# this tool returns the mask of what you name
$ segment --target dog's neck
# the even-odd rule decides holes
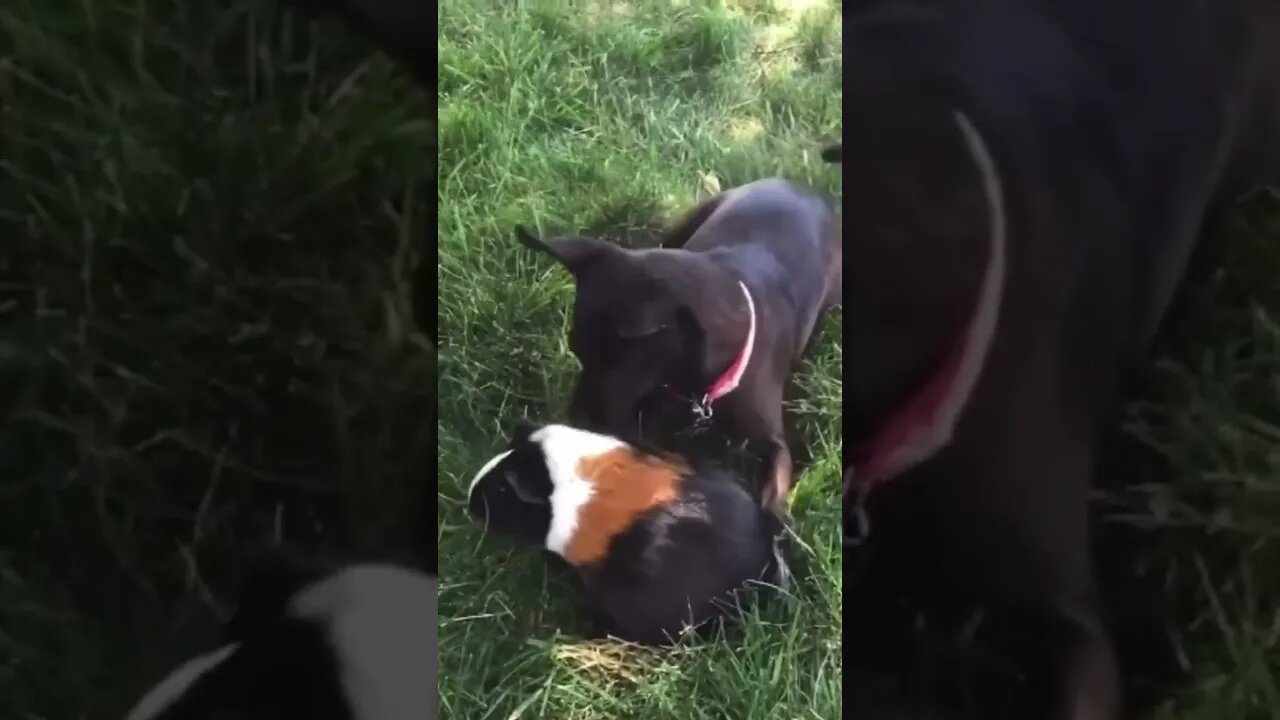
[[[691,298],[690,308],[698,308],[696,320],[703,341],[696,351],[697,358],[686,375],[672,379],[669,389],[685,397],[704,413],[710,410],[711,404],[736,390],[752,363],[764,319],[763,309],[744,278],[732,271],[710,262],[700,253],[673,251],[687,253],[684,269],[697,268],[685,280],[684,288]]]
[[[865,302],[845,304],[853,316],[855,361],[850,379],[856,400],[868,406],[854,409],[853,432],[863,440],[855,449],[845,487],[866,490],[905,472],[947,446],[982,371],[994,337],[1002,301],[1007,260],[1004,197],[997,167],[984,138],[964,114],[950,111],[945,115],[951,127],[925,128],[932,137],[917,152],[928,152],[928,145],[945,136],[948,155],[934,165],[943,185],[916,186],[909,181],[899,201],[908,205],[879,210],[892,216],[901,211],[935,218],[899,227],[893,216],[869,244],[904,246],[926,242],[936,253],[932,270],[920,284],[894,288],[894,274],[885,264],[902,269],[912,256],[928,255],[920,249],[858,253],[861,239],[851,232],[850,252],[854,281],[849,287]],[[916,156],[911,180],[928,177],[931,166]],[[948,190],[946,186],[969,188],[965,193]],[[929,198],[938,198],[939,206],[928,207]],[[884,347],[871,347],[879,337]],[[875,317],[878,310],[891,317]]]
[[[872,437],[855,459],[856,478],[860,484],[871,486],[897,476],[931,456],[949,442],[957,422],[970,397],[982,371],[994,337],[1002,303],[1006,268],[1006,234],[1003,192],[995,163],[979,132],[963,114],[956,112],[955,119],[982,178],[990,219],[987,262],[970,318],[935,373]]]
[[[738,281],[742,299],[746,307],[746,328],[744,336],[738,345],[738,349],[729,365],[716,378],[707,389],[702,399],[703,405],[709,405],[736,389],[749,364],[754,350],[757,333],[758,318],[754,300],[748,287],[744,282]]]

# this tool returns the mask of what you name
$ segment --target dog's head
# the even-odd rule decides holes
[[[704,389],[723,368],[715,368],[715,353],[722,352],[722,327],[743,320],[741,289],[729,274],[696,254],[677,249],[629,250],[603,240],[578,236],[540,238],[519,227],[516,234],[521,244],[552,257],[571,273],[577,285],[568,342],[581,366],[570,407],[571,422],[609,433],[627,435],[634,426],[636,409],[642,399],[663,385],[691,395]]]
[[[522,423],[516,428],[506,450],[489,460],[472,480],[468,503],[471,514],[489,528],[521,541],[546,548],[578,567],[596,564],[605,557],[613,537],[631,527],[642,515],[654,508],[675,501],[688,468],[682,461],[650,454],[612,437],[562,425],[534,426]]]

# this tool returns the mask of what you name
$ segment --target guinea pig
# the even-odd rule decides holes
[[[287,717],[314,720],[437,720],[437,578],[393,565],[355,565],[316,577],[314,571],[282,566],[259,573],[247,583],[225,646],[184,663],[148,692],[128,714],[126,720],[280,720]]]
[[[471,514],[502,534],[546,548],[576,569],[583,582],[583,599],[595,632],[651,646],[669,644],[693,629],[704,630],[715,626],[749,586],[765,584],[786,588],[787,570],[780,551],[782,520],[758,503],[732,473],[718,468],[695,468],[681,458],[643,450],[615,438],[562,425],[533,426],[523,423],[516,428],[506,450],[486,463],[471,482],[468,503]]]

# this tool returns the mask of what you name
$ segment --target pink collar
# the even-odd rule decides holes
[[[738,283],[742,290],[747,304],[749,319],[749,328],[744,344],[732,363],[710,387],[702,399],[702,407],[709,407],[711,403],[725,396],[737,387],[746,369],[753,350],[756,331],[756,315],[752,296],[744,283],[740,281]]]
[[[691,400],[692,409],[697,419],[695,424],[701,425],[712,417],[712,403],[736,389],[748,365],[754,346],[756,331],[756,315],[753,299],[745,284],[740,281],[738,283],[742,290],[747,303],[749,322],[747,337],[741,349],[731,364],[711,385],[704,395],[699,400]],[[669,386],[663,386],[675,394],[674,390]]]
[[[846,477],[846,494],[851,483],[860,491],[865,492],[903,473],[932,456],[949,443],[961,412],[966,406],[983,368],[993,340],[1003,297],[1006,266],[1006,226],[1001,185],[995,165],[980,135],[964,115],[956,113],[956,120],[983,179],[991,219],[989,257],[971,319],[937,372],[855,455],[852,473]]]

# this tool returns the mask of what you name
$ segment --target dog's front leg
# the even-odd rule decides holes
[[[777,378],[774,382],[760,381],[739,389],[735,404],[732,409],[734,422],[745,437],[752,439],[752,444],[769,466],[760,495],[761,506],[780,510],[784,505],[791,489],[793,473],[791,455],[783,428],[782,405],[782,380]]]
[[[1100,622],[1072,616],[1061,618],[1068,626],[1061,647],[1064,652],[1061,665],[1057,673],[1054,709],[1051,717],[1055,720],[1115,720],[1120,714],[1119,668],[1112,646]]]
[[[771,471],[761,495],[761,503],[766,507],[780,509],[784,506],[791,489],[793,472],[791,455],[785,439],[779,430],[779,435],[770,438],[770,450],[772,458]]]

